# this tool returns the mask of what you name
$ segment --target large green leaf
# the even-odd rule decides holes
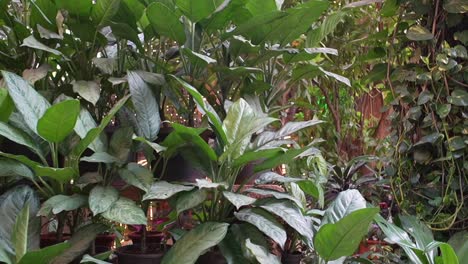
[[[189,84],[173,75],[169,76],[178,82],[178,83],[182,85],[185,90],[190,94],[197,105],[199,110],[202,114],[206,115],[216,135],[222,146],[226,145],[227,141],[226,131],[224,131],[222,123],[220,118],[216,112],[213,108],[200,93],[198,90]]]
[[[44,154],[39,144],[26,133],[19,129],[13,126],[6,123],[0,122],[0,135],[14,142],[27,147],[29,148],[40,157],[44,159]]]
[[[425,224],[420,221],[414,216],[410,216],[400,215],[399,218],[405,231],[413,237],[415,241],[418,248],[424,248],[426,247],[435,240],[431,231]],[[426,253],[429,254],[432,260],[434,256],[433,252]]]
[[[283,248],[285,244],[287,237],[286,232],[278,221],[271,215],[265,211],[261,209],[257,208],[247,208],[235,213],[234,213],[237,219],[247,222],[257,227],[261,231],[277,243]]]
[[[128,77],[128,81],[133,104],[137,120],[137,124],[139,128],[139,132],[141,133],[143,137],[150,141],[154,141],[157,137],[160,128],[161,120],[159,114],[159,107],[155,96],[150,88],[143,79],[137,72],[130,71],[127,73]]]
[[[20,215],[23,209],[27,204],[29,207],[29,219],[26,228],[28,228],[27,235],[27,250],[33,250],[39,248],[39,243],[40,225],[39,218],[36,217],[40,204],[39,198],[35,191],[28,186],[17,186],[12,188],[0,196],[0,215],[2,215],[2,219],[0,223],[0,247],[8,254],[15,255],[15,243],[13,243],[13,237],[14,227],[16,224],[18,216]],[[25,243],[24,241],[16,241],[14,242]],[[18,228],[22,228],[19,225]]]
[[[236,193],[228,192],[229,191],[224,191],[223,194],[226,199],[230,202],[238,209],[239,209],[243,206],[251,205],[252,204],[257,201],[255,200],[257,199],[248,196]]]
[[[28,251],[23,257],[18,264],[29,264],[33,263],[38,264],[50,264],[53,258],[54,258],[59,255],[67,249],[70,248],[71,244],[67,242],[63,242],[58,244],[46,247],[39,250],[32,251]]]
[[[328,223],[335,223],[347,215],[357,210],[361,209],[366,208],[366,201],[358,191],[353,189],[340,192],[333,202],[327,209],[322,220],[322,226]]]
[[[31,171],[32,170],[22,163],[12,159],[0,158],[0,168],[2,168],[0,172],[0,177],[14,177],[19,176],[27,178],[31,180],[34,180],[35,174]]]
[[[246,248],[251,251],[252,254],[256,256],[257,261],[261,264],[281,264],[280,259],[279,257],[275,255],[270,253],[267,249],[256,244],[252,243],[250,239],[247,239],[246,244]]]
[[[13,112],[14,108],[14,104],[11,98],[8,94],[8,90],[6,89],[0,88],[0,122],[7,122],[11,113]]]
[[[114,188],[110,186],[95,186],[91,191],[89,195],[89,204],[90,208],[94,215],[107,211],[119,198],[118,191]]]
[[[436,258],[436,263],[451,264],[458,264],[459,260],[454,250],[449,244],[442,242],[437,241],[433,241],[433,242],[426,246],[425,248],[425,252],[432,252],[436,253],[438,251],[434,250],[438,248],[440,249],[441,256]],[[439,260],[442,259],[442,261]]]
[[[169,198],[174,195],[180,192],[192,190],[195,187],[191,186],[186,186],[178,184],[172,184],[165,181],[160,181],[153,183],[147,193],[143,196],[143,200],[147,200],[158,199],[163,200]]]
[[[92,223],[81,227],[75,231],[73,235],[68,242],[71,246],[68,248],[58,256],[54,258],[51,264],[58,264],[69,263],[78,257],[83,255],[84,252],[89,249],[92,243],[95,239],[97,235],[107,230],[108,228],[106,225],[98,223]]]
[[[70,154],[70,161],[76,168],[79,160],[82,154],[91,143],[96,140],[101,133],[110,122],[115,115],[126,102],[129,98],[129,94],[118,101],[110,110],[107,114],[102,120],[98,127],[90,129],[78,144],[72,151]]]
[[[256,184],[266,184],[274,182],[287,183],[304,181],[304,179],[284,176],[274,172],[264,172],[266,173],[262,173],[255,181]]]
[[[142,166],[136,163],[129,163],[126,168],[122,168],[119,172],[120,177],[129,184],[130,184],[137,187],[146,192],[149,190],[154,180],[153,175],[149,170]]]
[[[448,244],[452,246],[456,253],[458,257],[460,263],[468,263],[468,231],[461,231],[451,236],[450,240],[449,238]]]
[[[228,158],[235,159],[243,154],[251,141],[251,137],[257,132],[265,128],[269,124],[277,120],[274,118],[264,117],[260,115],[262,113],[255,113],[251,106],[243,99],[241,98],[231,106],[223,123],[223,128],[226,134],[228,144],[226,145],[224,154],[220,158],[221,161]]]
[[[92,0],[82,0],[78,1],[70,0],[56,0],[55,2],[58,8],[61,8],[66,10],[71,14],[81,16],[88,17],[91,11],[93,4],[92,5]]]
[[[67,100],[56,104],[47,109],[43,116],[38,120],[37,129],[39,135],[48,141],[56,143],[61,142],[72,132],[75,126],[76,121],[80,112],[80,104],[78,100]]]
[[[15,253],[16,257],[16,262],[18,262],[24,255],[27,251],[28,245],[28,235],[29,213],[29,204],[25,204],[18,216],[17,216],[15,224],[13,228],[12,240],[14,244]]]
[[[73,91],[78,94],[84,99],[94,105],[97,103],[100,97],[100,90],[99,84],[95,81],[87,81],[81,80],[79,81],[75,81],[72,83],[73,87]]]
[[[109,220],[118,222],[123,224],[136,225],[147,225],[147,220],[145,214],[141,208],[136,205],[134,201],[123,197],[120,197],[109,209],[101,215]]]
[[[203,189],[197,189],[181,193],[177,198],[176,204],[176,208],[177,214],[179,214],[184,211],[190,209],[191,209],[203,203],[207,198],[207,191]]]
[[[176,123],[171,124],[173,125],[174,130],[178,135],[182,139],[186,142],[190,142],[191,144],[195,144],[210,160],[215,161],[217,160],[217,156],[215,152],[206,141],[202,138],[201,137],[198,132],[198,129],[184,126]]]
[[[109,154],[115,157],[123,163],[127,162],[132,149],[133,141],[132,137],[133,135],[133,129],[130,125],[126,127],[122,127],[115,131],[112,136],[109,145]]]
[[[93,5],[91,13],[92,21],[93,19],[94,24],[98,26],[98,27],[102,27],[108,24],[112,18],[118,11],[119,6],[120,4],[120,0],[98,0],[95,5]]]
[[[354,211],[335,223],[326,224],[322,226],[316,235],[314,242],[315,242],[315,249],[321,257],[328,261],[331,260],[335,260],[343,256],[350,256],[356,251],[363,236],[367,234],[369,226],[375,215],[379,212],[379,208],[365,208]]]
[[[162,264],[170,264],[174,263],[183,264],[191,264],[195,263],[199,256],[222,241],[227,232],[229,224],[225,223],[207,222],[199,225],[179,239],[174,245],[165,255],[162,261]]]
[[[430,40],[434,37],[430,31],[424,27],[419,25],[412,25],[407,31],[406,36],[411,40],[417,41]]]
[[[38,215],[50,217],[54,214],[58,214],[64,211],[71,211],[82,207],[87,204],[87,197],[83,195],[78,194],[74,194],[69,196],[65,195],[57,195],[50,198],[43,203],[38,213]]]
[[[29,83],[17,75],[6,71],[2,71],[2,74],[10,95],[17,109],[23,118],[27,126],[33,131],[37,134],[37,124],[39,119],[43,116],[46,111],[50,106],[49,102],[29,85]]]
[[[81,158],[80,161],[83,161],[93,163],[119,163],[120,161],[120,160],[113,156],[105,152],[97,152],[93,154],[93,155]]]
[[[37,176],[44,177],[48,177],[58,181],[64,183],[68,182],[78,175],[78,173],[73,168],[69,167],[59,168],[47,167],[39,165],[38,165],[34,167],[34,171],[35,171]]]
[[[268,199],[266,202],[262,203],[260,207],[279,217],[284,220],[287,224],[297,231],[304,239],[304,240],[309,247],[313,248],[313,236],[312,223],[304,216],[299,208],[293,203],[287,200]]]
[[[276,198],[277,199],[287,199],[294,202],[295,203],[301,208],[302,208],[302,202],[294,197],[287,193],[266,189],[252,188],[248,188],[250,189],[245,190],[246,192],[253,193],[264,196],[272,196]]]
[[[40,42],[32,35],[23,40],[23,44],[20,46],[24,46],[48,52],[58,56],[64,56],[61,52],[55,49],[53,49]]]
[[[182,12],[185,15],[193,22],[198,22],[203,19],[208,17],[217,10],[217,8],[221,6],[225,0],[176,0],[175,2],[177,6]]]
[[[184,43],[186,37],[184,31],[184,25],[180,22],[179,17],[173,9],[169,7],[163,2],[155,2],[148,6],[146,10],[146,14],[150,22],[152,27],[161,35],[166,36],[180,43]]]
[[[81,139],[85,138],[88,132],[92,129],[98,127],[95,121],[92,117],[88,110],[82,108],[76,122],[74,129],[76,133]],[[107,149],[107,145],[106,138],[104,134],[102,134],[93,141],[93,142],[89,144],[89,148],[95,152],[105,152]]]
[[[218,244],[218,247],[225,258],[228,264],[250,263],[247,259],[242,248],[242,241],[238,241],[233,233],[233,231],[232,226],[231,226],[223,240]],[[260,235],[262,236],[261,232]]]

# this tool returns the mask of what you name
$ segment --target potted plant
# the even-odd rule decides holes
[[[207,179],[199,179],[194,183],[183,184],[160,181],[153,183],[144,196],[143,200],[169,200],[178,214],[190,209],[198,222],[195,228],[183,235],[165,255],[162,263],[192,263],[207,250],[215,250],[200,259],[217,259],[222,254],[223,258],[257,259],[266,258],[279,264],[279,258],[269,253],[264,234],[284,248],[286,233],[276,219],[280,218],[298,231],[302,238],[308,245],[312,244],[312,230],[307,228],[308,218],[302,214],[302,205],[295,202],[295,198],[285,193],[259,188],[243,188],[248,179],[235,189],[236,178],[244,166],[254,160],[264,160],[256,165],[253,171],[260,172],[273,168],[280,164],[310,152],[311,146],[288,149],[283,146],[290,141],[284,142],[284,137],[301,129],[318,124],[321,121],[292,122],[277,130],[272,130],[267,126],[276,120],[254,110],[245,100],[241,99],[230,106],[225,119],[222,123],[217,114],[195,89],[187,83],[175,77],[171,77],[189,92],[199,107],[205,114],[216,137],[216,144],[213,150],[199,135],[204,129],[187,127],[177,124],[172,124],[174,131],[160,144],[166,149],[162,153],[166,159],[179,152],[207,175]],[[258,200],[248,196],[248,193],[261,194],[264,198]],[[267,183],[273,181],[270,176],[265,176],[261,183]],[[234,255],[235,250],[242,250],[246,255]],[[187,253],[184,248],[190,244],[193,249]]]
[[[17,114],[10,117],[9,123],[0,122],[0,134],[17,143],[26,146],[37,155],[35,161],[22,155],[17,155],[1,152],[2,162],[7,164],[17,175],[27,178],[35,187],[38,192],[45,200],[37,214],[48,217],[55,217],[58,223],[57,242],[63,241],[63,231],[66,224],[73,234],[71,241],[80,241],[80,247],[68,250],[57,259],[63,262],[68,262],[77,257],[88,248],[98,233],[105,231],[99,223],[85,225],[87,205],[92,205],[92,196],[88,197],[89,188],[80,189],[79,187],[91,186],[109,179],[95,175],[79,175],[79,164],[83,152],[89,147],[97,152],[91,157],[85,157],[84,160],[110,159],[100,151],[104,146],[103,142],[99,141],[99,135],[110,122],[113,117],[126,101],[128,96],[124,98],[116,104],[98,126],[94,122],[85,109],[80,108],[79,101],[62,97],[52,105],[32,88],[25,80],[14,74],[7,72],[2,72],[8,90],[17,110]],[[125,204],[126,208],[131,208],[135,211],[142,210],[135,205]],[[48,147],[48,153],[40,146],[44,142]],[[139,223],[144,223],[144,214],[141,212]],[[77,239],[84,234],[88,235],[85,240]],[[59,160],[59,152],[65,156],[64,160]],[[23,126],[17,128],[19,117]],[[79,136],[73,136],[73,130]],[[84,227],[86,232],[80,232]],[[83,134],[82,140],[78,137]],[[121,203],[115,204],[118,208]],[[62,115],[66,112],[67,116]],[[49,156],[45,155],[50,152]]]

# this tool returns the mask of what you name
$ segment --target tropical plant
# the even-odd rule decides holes
[[[172,125],[174,130],[161,144],[166,150],[160,154],[167,158],[179,153],[207,175],[207,179],[199,179],[195,184],[180,184],[157,181],[150,186],[142,200],[163,199],[170,199],[177,213],[191,209],[199,223],[195,228],[181,237],[165,256],[163,263],[194,263],[203,252],[217,245],[225,257],[230,261],[237,259],[249,259],[265,263],[265,261],[280,261],[269,252],[262,232],[283,247],[286,241],[286,233],[275,217],[282,219],[298,232],[308,245],[312,245],[312,231],[308,226],[308,219],[303,213],[303,204],[295,198],[285,193],[261,188],[244,188],[245,184],[250,180],[254,172],[261,172],[275,167],[284,162],[312,151],[312,146],[289,149],[282,147],[290,141],[283,141],[284,137],[301,129],[318,124],[321,121],[292,122],[276,131],[267,126],[277,119],[268,117],[258,110],[251,107],[245,100],[241,99],[232,104],[227,111],[227,115],[223,122],[212,108],[193,87],[178,78],[172,77],[192,95],[201,111],[205,112],[211,127],[217,136],[214,149],[199,136],[204,128],[192,128],[174,123]],[[245,165],[260,160],[240,185],[236,185],[236,180]],[[283,182],[287,178],[271,173],[266,173],[257,180],[263,183],[274,181]],[[246,195],[248,193],[271,197],[267,199],[255,199]],[[235,219],[248,223],[233,225]],[[184,249],[189,245],[193,248],[189,251]],[[292,181],[301,181],[301,179],[292,179]]]
[[[8,169],[2,171],[2,176],[20,176],[30,181],[45,200],[36,214],[50,218],[54,215],[58,220],[57,239],[61,240],[64,227],[67,223],[74,235],[72,239],[75,243],[55,260],[61,263],[66,263],[74,259],[87,249],[97,234],[104,231],[101,224],[90,225],[81,232],[79,227],[83,225],[88,204],[94,214],[102,213],[105,218],[112,220],[119,220],[124,223],[146,224],[146,218],[141,209],[133,202],[124,198],[119,199],[117,190],[106,187],[111,181],[112,175],[87,174],[79,175],[80,161],[112,163],[126,162],[127,157],[117,155],[126,147],[119,140],[119,132],[111,141],[109,148],[110,152],[117,158],[106,153],[107,145],[99,136],[116,113],[127,101],[128,96],[117,102],[108,114],[98,126],[87,111],[80,107],[79,101],[61,96],[52,105],[29,85],[27,81],[12,73],[2,72],[9,94],[15,106],[16,111],[9,117],[8,123],[0,122],[0,134],[17,144],[25,146],[36,155],[31,158],[22,155],[0,152],[2,166]],[[116,198],[109,203],[103,203],[99,198],[104,196],[110,196]],[[96,152],[89,157],[81,157],[88,147]],[[123,211],[125,219],[114,219],[115,211]],[[82,236],[87,236],[85,240]]]

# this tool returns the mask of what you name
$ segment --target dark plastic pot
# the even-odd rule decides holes
[[[218,251],[208,251],[208,252],[201,256],[200,256],[196,262],[196,264],[227,264],[227,262],[223,255]]]
[[[58,244],[59,243],[63,242],[70,239],[72,235],[68,234],[64,234],[62,235],[62,239],[60,240],[57,239],[57,234],[55,233],[49,233],[47,234],[41,234],[40,239],[40,248],[42,248]]]
[[[164,252],[161,250],[161,246],[158,244],[154,244],[149,246],[148,253],[142,254],[140,251],[140,245],[130,245],[118,248],[114,251],[117,256],[118,264],[160,264],[164,256]]]
[[[100,234],[96,236],[95,243],[96,253],[99,253],[107,251],[111,249],[115,240],[116,236],[115,234]]]
[[[161,242],[164,238],[164,233],[156,231],[147,231],[146,236],[146,240],[147,244],[161,244]],[[140,244],[141,242],[141,233],[139,232],[133,232],[127,235],[132,240],[133,244]]]
[[[302,254],[299,252],[294,252],[292,253],[283,253],[282,258],[282,263],[285,264],[299,264],[302,258]]]

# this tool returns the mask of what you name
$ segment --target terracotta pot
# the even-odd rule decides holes
[[[282,264],[299,264],[303,256],[302,255],[300,252],[292,252],[294,253],[285,252],[282,256]]]
[[[148,246],[148,250],[145,254],[141,253],[140,249],[140,245],[134,244],[136,245],[130,245],[118,248],[114,251],[117,256],[118,264],[157,264],[161,263],[162,259],[164,256],[164,252],[159,244],[155,245],[155,244]]]
[[[147,233],[146,240],[147,244],[161,244],[161,241],[164,239],[165,235],[164,233],[157,231],[147,231]],[[128,234],[128,237],[132,240],[133,244],[140,244],[141,242],[141,233],[139,232],[133,232]]]
[[[63,234],[61,240],[57,240],[57,234],[55,233],[49,233],[47,234],[41,234],[40,241],[40,248],[42,248],[58,244],[59,243],[63,242],[70,239],[72,235],[68,234]]]
[[[196,264],[227,264],[227,262],[223,255],[222,255],[220,251],[216,250],[212,251],[209,251],[203,255],[199,257],[197,261],[196,260]]]

